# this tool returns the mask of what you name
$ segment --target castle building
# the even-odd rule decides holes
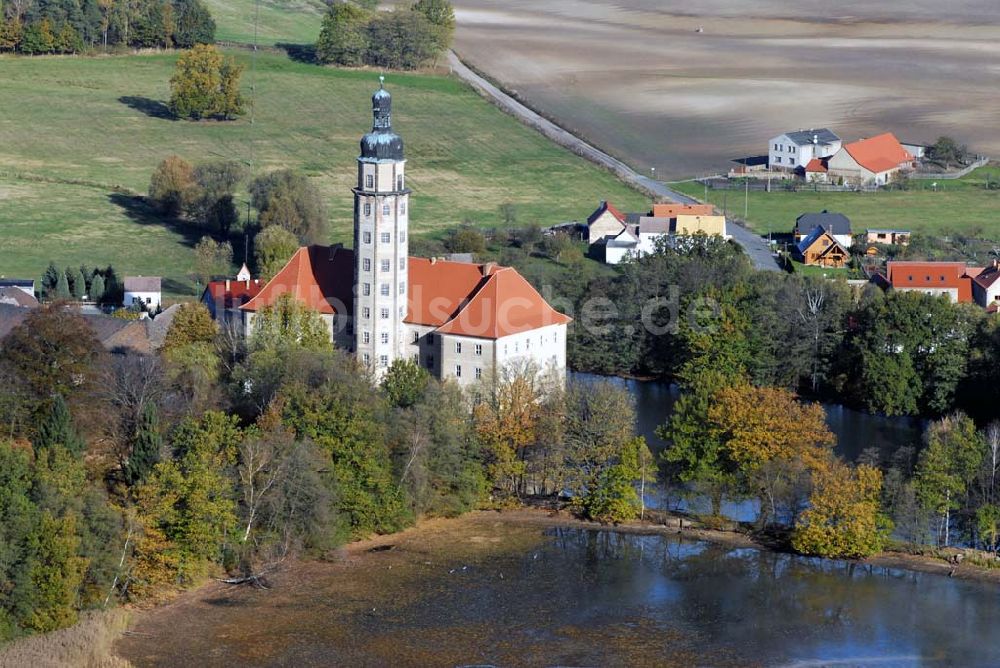
[[[317,245],[300,248],[281,271],[241,308],[247,333],[251,332],[256,312],[287,292],[320,314],[329,327],[332,344],[354,353],[378,378],[397,359],[413,359],[439,379],[452,379],[466,386],[507,366],[530,364],[542,372],[565,376],[568,316],[558,312],[512,267],[408,256],[408,222],[410,189],[406,187],[404,147],[402,138],[392,130],[392,99],[381,85],[372,98],[373,128],[361,138],[354,195],[354,249]]]

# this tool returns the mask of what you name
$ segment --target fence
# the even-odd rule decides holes
[[[976,169],[986,165],[990,162],[989,156],[978,156],[977,160],[958,172],[938,173],[924,173],[914,172],[909,175],[910,179],[931,180],[952,180],[961,178],[967,175]]]
[[[825,183],[797,181],[786,179],[781,181],[733,180],[722,178],[699,179],[702,184],[714,190],[727,190],[759,192],[798,192],[802,191],[813,192],[873,192],[878,191],[879,187],[872,185],[859,186],[851,185],[840,185]]]

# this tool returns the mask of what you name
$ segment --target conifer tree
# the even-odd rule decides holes
[[[103,301],[105,290],[105,284],[103,276],[99,273],[95,273],[92,280],[89,295],[92,301],[100,303]]]
[[[72,289],[73,298],[78,301],[82,301],[87,293],[85,276],[82,271],[79,270],[75,272]]]
[[[85,445],[73,426],[71,416],[67,405],[63,397],[57,394],[53,400],[52,405],[41,424],[38,433],[35,443],[36,448],[42,448],[63,447],[75,455],[79,455],[83,453]]]
[[[60,299],[69,299],[71,295],[68,279],[65,271],[60,271],[55,288],[55,298]]]
[[[158,422],[158,414],[155,404],[150,402],[146,404],[142,412],[132,443],[131,453],[124,469],[124,476],[127,484],[131,486],[141,482],[153,468],[159,459],[159,454],[162,443]]]

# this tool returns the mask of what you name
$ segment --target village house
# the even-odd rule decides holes
[[[878,278],[886,288],[903,292],[920,292],[931,295],[945,295],[952,303],[971,303],[973,299],[973,277],[981,273],[980,268],[971,268],[961,262],[888,261],[886,265],[885,275]]]
[[[805,213],[798,217],[793,228],[793,238],[797,244],[810,235],[818,227],[826,231],[844,248],[850,248],[853,244],[853,239],[850,219],[843,214],[824,210],[817,213]]]
[[[855,185],[873,185],[878,186],[888,184],[897,174],[913,169],[915,165],[915,157],[903,147],[892,133],[884,133],[877,136],[846,144],[826,161],[826,180]]]
[[[609,264],[618,264],[630,257],[634,258],[654,253],[658,240],[669,237],[702,234],[729,239],[725,217],[717,214],[711,204],[694,204],[660,203],[653,205],[651,211],[646,214],[633,213],[623,214],[605,200],[588,218],[588,237],[591,255]]]
[[[40,304],[33,294],[29,294],[25,291],[16,287],[4,286],[0,286],[0,304],[5,304],[22,307],[34,307]]]
[[[1000,261],[994,259],[990,265],[973,278],[972,285],[973,297],[976,303],[985,308],[995,310],[1000,302]]]
[[[252,334],[255,319],[262,308],[273,305],[281,295],[288,294],[319,313],[328,326],[332,343],[352,353],[379,378],[396,359],[412,359],[436,377],[469,385],[510,365],[531,365],[550,375],[565,378],[568,316],[558,312],[514,269],[509,267],[413,257],[408,255],[408,214],[410,190],[406,186],[403,141],[391,127],[391,96],[381,87],[373,96],[373,130],[362,138],[354,196],[354,249],[317,245],[300,248],[278,274],[240,308],[248,335]]]
[[[842,141],[837,135],[826,128],[788,132],[773,138],[769,141],[768,156],[768,166],[773,171],[795,171],[801,169],[815,159],[825,158],[833,155],[841,149]]]
[[[234,280],[227,279],[208,282],[200,300],[209,311],[213,319],[223,324],[234,324],[242,327],[243,314],[240,308],[256,296],[264,286],[259,280],[253,279],[245,263]]]
[[[35,299],[35,283],[34,279],[24,279],[0,277],[0,289],[9,290],[15,289],[21,291],[30,298]]]
[[[123,307],[128,308],[135,306],[140,306],[147,311],[154,311],[158,309],[161,303],[161,277],[124,277],[124,288]]]
[[[843,268],[849,262],[849,251],[828,231],[820,226],[816,226],[811,233],[802,239],[796,246],[796,258],[806,265],[833,268]]]
[[[908,230],[890,229],[868,229],[866,232],[866,242],[869,244],[880,244],[905,246],[909,244],[912,233]]]

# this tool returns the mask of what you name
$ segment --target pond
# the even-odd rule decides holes
[[[837,439],[836,452],[847,461],[854,461],[868,447],[878,448],[884,455],[889,455],[899,448],[909,445],[916,446],[920,443],[924,426],[922,419],[906,417],[888,417],[870,414],[837,404],[823,403],[828,424]],[[665,444],[655,434],[656,428],[666,422],[680,393],[676,385],[660,381],[642,381],[601,376],[593,374],[571,372],[568,379],[572,382],[594,382],[606,380],[620,384],[635,398],[638,432],[646,438],[654,452],[658,452]]]
[[[837,440],[835,451],[843,459],[853,462],[868,448],[877,448],[885,460],[900,447],[920,445],[924,425],[921,419],[906,417],[888,417],[869,414],[837,404],[823,403],[827,423]],[[667,421],[680,394],[679,388],[675,385],[659,381],[643,381],[572,372],[568,375],[570,381],[587,383],[607,380],[624,386],[635,399],[638,433],[644,436],[655,454],[660,452],[666,444],[656,435],[656,429]],[[645,499],[648,507],[704,513],[709,511],[708,500],[681,496],[658,486],[647,488]],[[755,520],[759,511],[756,500],[724,501],[722,513],[731,519],[747,522]]]
[[[174,606],[141,619],[135,633],[118,645],[122,655],[137,666],[178,665],[193,660],[201,665],[508,666],[1000,666],[1000,614],[996,586],[943,577],[680,539],[675,536],[641,536],[573,528],[543,529],[495,519],[496,514],[480,513],[456,520],[430,536],[416,531],[390,551],[354,555],[352,565],[322,564],[285,575],[271,591],[236,589],[203,597],[199,605]]]

